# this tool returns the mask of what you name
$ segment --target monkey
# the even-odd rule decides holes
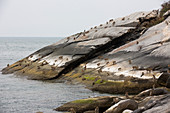
[[[112,65],[116,65],[116,61],[113,61]]]
[[[129,98],[128,92],[125,93],[126,99],[130,99]]]
[[[118,68],[118,71],[121,71],[121,68]]]
[[[115,25],[115,21],[113,21],[112,25],[114,26]]]
[[[37,69],[40,69],[40,66],[37,66]]]
[[[63,59],[63,56],[59,56],[59,59]]]
[[[151,73],[152,69],[152,68],[149,67],[145,69],[148,71],[146,72]]]
[[[110,61],[106,62],[106,65],[110,63],[108,62]]]
[[[103,59],[106,60],[108,60],[108,58]]]
[[[168,22],[168,21],[165,21],[166,25],[170,24]]]
[[[129,64],[132,64],[132,62],[133,61],[129,60]]]
[[[143,71],[140,77],[141,77],[145,74],[144,73]]]
[[[7,64],[7,67],[9,67],[9,64]]]
[[[139,44],[138,40],[136,43],[137,44]]]
[[[22,73],[25,73],[24,69]]]
[[[98,59],[103,59],[103,56],[98,56]]]
[[[123,17],[122,20],[125,20],[125,17]]]
[[[95,109],[95,113],[99,113],[99,108],[98,105]]]
[[[75,109],[74,108],[70,108],[69,112],[70,111],[72,113],[76,113]]]
[[[53,71],[57,68],[56,67],[51,66],[51,70]]]
[[[133,70],[138,70],[140,68],[137,66],[132,66]]]
[[[110,20],[108,21],[111,22],[114,20],[112,19]]]

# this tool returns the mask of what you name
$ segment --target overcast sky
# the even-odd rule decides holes
[[[169,0],[0,0],[0,37],[65,37],[84,30],[84,29],[88,29],[93,26],[98,25],[101,23],[104,23],[110,19],[125,16],[138,11],[149,11],[160,8],[161,3]]]

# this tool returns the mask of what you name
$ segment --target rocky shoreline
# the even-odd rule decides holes
[[[170,111],[170,110],[168,107],[170,104],[170,92],[168,91],[164,88],[158,88],[154,89],[149,89],[142,92],[136,95],[130,96],[126,94],[126,96],[118,96],[120,97],[111,96],[97,97],[79,100],[74,100],[76,101],[69,102],[55,109],[55,110],[60,111],[68,111],[74,113],[116,113],[154,113],[169,113]]]
[[[55,109],[61,111],[68,111],[72,108],[72,112],[84,112],[88,113],[95,112],[104,112],[109,113],[111,112],[120,113],[124,111],[116,111],[120,105],[123,110],[130,109],[137,113],[156,109],[155,106],[159,106],[164,104],[156,105],[160,102],[167,103],[164,105],[170,105],[169,101],[163,101],[170,98],[170,96],[168,92],[170,87],[170,39],[170,11],[168,10],[163,14],[158,10],[154,10],[149,12],[139,12],[120,18],[110,20],[103,24],[94,27],[66,38],[58,42],[43,48],[23,59],[11,65],[8,64],[2,71],[3,74],[11,74],[11,73],[22,76],[26,76],[30,79],[39,80],[47,80],[51,81],[60,80],[66,81],[73,83],[85,84],[89,89],[101,92],[115,94],[126,94],[126,100],[125,97],[99,97],[90,99],[73,101]],[[138,94],[129,98],[128,94]],[[158,88],[156,87],[163,87],[167,90]],[[169,112],[165,106],[164,111]],[[83,106],[82,110],[78,110]],[[126,103],[125,108],[123,103]],[[79,108],[75,107],[79,105]],[[143,92],[144,90],[148,91]]]

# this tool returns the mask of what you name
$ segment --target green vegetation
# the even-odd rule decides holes
[[[97,77],[86,75],[83,77],[87,80],[89,80],[94,81],[96,78]]]

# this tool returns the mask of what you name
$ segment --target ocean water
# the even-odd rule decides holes
[[[12,74],[2,75],[0,72],[0,113],[34,113],[38,112],[49,113],[59,113],[55,111],[52,110],[55,108],[67,102],[78,99],[87,98],[90,96],[100,96],[109,95],[107,94],[102,94],[95,92],[93,92],[85,88],[85,86],[81,85],[72,85],[64,83],[52,83],[39,81],[31,80],[27,80],[26,78],[22,77],[22,78]],[[53,38],[55,37],[47,38],[41,38],[19,37],[21,38],[16,37],[12,37],[6,38],[0,37],[0,70],[6,66],[7,64],[11,64],[15,62],[20,59],[25,57],[39,49],[43,47],[56,42],[62,38]]]

